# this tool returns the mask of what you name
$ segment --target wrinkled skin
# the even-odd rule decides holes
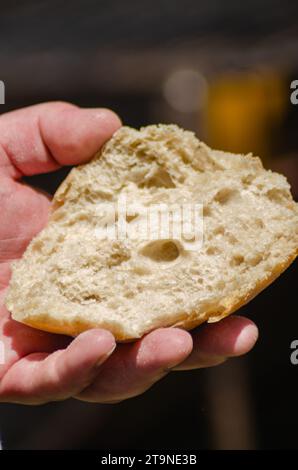
[[[4,298],[11,274],[10,265],[11,261],[20,257],[33,236],[43,228],[47,221],[50,203],[48,196],[22,183],[21,177],[55,170],[64,165],[75,165],[87,161],[121,125],[119,118],[111,111],[104,109],[81,109],[68,103],[54,102],[29,107],[0,116],[0,336],[5,348],[5,363],[0,366],[0,401],[28,404],[37,404],[74,397],[86,401],[102,403],[114,403],[141,394],[172,370],[183,370],[215,366],[230,357],[244,354],[252,348],[257,338],[258,332],[256,327],[250,320],[235,316],[227,318],[216,324],[205,325],[190,333],[177,328],[163,328],[153,331],[137,342],[116,345],[113,335],[106,330],[94,329],[83,333],[74,339],[65,336],[46,333],[26,326],[12,320],[4,305]]]

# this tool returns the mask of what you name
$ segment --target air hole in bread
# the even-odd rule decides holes
[[[227,241],[232,245],[236,245],[238,243],[238,239],[232,234],[231,233],[227,233],[226,236]]]
[[[255,178],[255,175],[251,174],[249,174],[242,177],[241,181],[244,187],[247,187],[252,184]]]
[[[107,265],[109,268],[117,266],[130,259],[130,254],[125,250],[120,250],[112,253],[110,255],[106,262],[107,262]]]
[[[288,199],[288,195],[287,192],[281,189],[277,188],[272,188],[266,192],[266,196],[273,202],[277,203],[278,204],[284,204],[284,202]]]
[[[180,253],[180,248],[177,243],[171,240],[158,240],[150,243],[141,249],[141,254],[155,262],[166,262],[166,263],[175,261],[179,257]]]
[[[247,261],[250,265],[254,267],[255,266],[256,266],[261,262],[263,258],[262,254],[257,254],[253,256],[248,259]]]
[[[91,294],[85,293],[87,294],[83,294],[80,300],[80,303],[84,304],[85,303],[97,303],[102,301],[103,300],[101,296],[98,294]]]
[[[216,235],[223,235],[225,234],[225,230],[223,226],[218,226],[218,227],[214,229],[213,234]]]
[[[227,188],[223,188],[217,192],[214,198],[214,201],[220,204],[225,205],[231,202],[235,201],[240,198],[239,192],[238,190]]]
[[[38,240],[34,241],[33,240],[32,247],[32,251],[33,251],[36,252],[34,251],[42,252],[42,250],[44,246],[44,242],[41,240],[36,239]]]
[[[128,290],[124,292],[124,297],[129,299],[134,297],[135,296],[135,292],[131,290]]]
[[[176,187],[170,175],[164,168],[158,167],[149,175],[147,175],[143,181],[138,185],[139,187],[156,188],[174,188]]]
[[[230,262],[231,266],[237,266],[241,265],[244,261],[244,256],[243,256],[239,254],[233,256]]]
[[[211,206],[205,206],[204,204],[203,211],[203,217],[210,217],[212,215],[212,211],[210,207]]]
[[[261,220],[263,219],[257,218],[255,219],[254,220],[254,224],[256,228],[264,228],[265,226],[264,222]]]
[[[136,219],[138,216],[138,214],[126,214],[126,222],[129,223]]]
[[[62,296],[74,303],[84,304],[97,303],[101,302],[106,299],[101,295],[100,295],[98,291],[93,288],[89,288],[83,289],[81,285],[76,285],[70,286],[62,282],[57,282],[56,284]],[[67,289],[64,288],[67,286]]]
[[[209,246],[206,252],[209,255],[215,255],[220,253],[220,251],[218,247],[214,246],[210,246],[210,248]]]

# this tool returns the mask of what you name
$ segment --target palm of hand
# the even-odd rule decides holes
[[[66,337],[50,334],[33,329],[11,319],[10,315],[4,305],[5,293],[9,283],[12,261],[20,258],[31,239],[46,224],[50,202],[43,194],[37,192],[30,188],[0,174],[0,183],[1,193],[0,197],[2,220],[0,228],[0,326],[1,338],[5,347],[5,363],[0,366],[0,377],[19,360],[29,354],[39,352],[50,352],[62,347],[69,342]]]
[[[50,353],[64,347],[70,342],[69,338],[40,331],[17,322],[12,319],[4,304],[5,293],[9,283],[12,261],[21,257],[26,247],[34,235],[40,231],[46,223],[48,216],[50,203],[47,197],[31,188],[0,174],[1,202],[2,223],[0,227],[0,333],[4,348],[4,364],[0,365],[0,380],[7,372],[11,373],[23,366],[27,369],[26,365],[34,358],[34,354],[39,353],[40,359]],[[10,390],[6,391],[10,396]]]

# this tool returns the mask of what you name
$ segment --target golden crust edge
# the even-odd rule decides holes
[[[290,266],[298,255],[298,249],[294,254],[290,255],[284,262],[279,263],[267,277],[263,279],[252,289],[240,298],[236,296],[226,298],[223,303],[225,306],[224,310],[218,308],[210,311],[205,314],[198,315],[196,311],[190,314],[185,313],[181,315],[180,319],[163,324],[162,327],[178,327],[186,330],[190,330],[211,319],[211,322],[217,322],[233,313],[246,304],[268,286]],[[106,328],[113,334],[117,342],[137,341],[141,337],[135,337],[124,334],[121,328],[101,325],[96,325],[87,321],[77,321],[68,323],[45,320],[30,317],[32,318],[21,320],[21,322],[34,328],[52,333],[75,336],[91,328]],[[148,330],[142,334],[146,334],[153,330]]]

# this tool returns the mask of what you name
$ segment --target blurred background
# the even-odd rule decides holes
[[[294,197],[298,198],[298,106],[291,103],[291,82],[298,78],[298,3],[288,0],[252,0],[248,2],[211,0],[199,2],[195,0],[140,0],[30,1],[2,0],[0,7],[0,78],[6,85],[6,104],[0,106],[0,113],[47,100],[67,100],[82,106],[108,106],[120,114],[124,123],[136,127],[153,123],[174,123],[193,130],[212,147],[238,152],[251,152],[262,156],[265,166],[283,172],[290,180]],[[172,373],[144,395],[116,405],[90,405],[70,400],[66,402],[33,407],[0,404],[0,426],[4,447],[8,449],[113,449],[117,448],[172,449],[225,449],[298,448],[298,367],[290,363],[290,343],[298,338],[297,289],[297,262],[270,287],[239,312],[255,320],[260,330],[260,338],[254,350],[245,357],[232,360],[214,369]],[[69,170],[64,169],[54,174],[28,178],[30,183],[53,192]]]

